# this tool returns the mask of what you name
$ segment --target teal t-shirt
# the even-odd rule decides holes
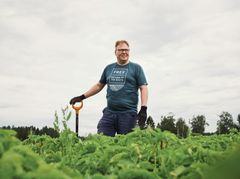
[[[143,70],[141,66],[135,63],[131,62],[127,63],[129,64],[124,65],[120,65],[116,63],[113,63],[105,67],[100,80],[99,82],[103,84],[107,84],[107,96],[106,94],[107,102],[107,109],[111,111],[121,112],[124,111],[133,111],[137,112],[138,98],[138,91],[139,87],[143,85],[147,85],[147,81]]]

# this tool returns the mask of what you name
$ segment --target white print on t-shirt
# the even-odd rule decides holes
[[[108,82],[109,86],[112,91],[117,91],[123,88],[126,81],[126,77],[128,72],[128,69],[126,68],[113,68],[113,70],[109,78]]]

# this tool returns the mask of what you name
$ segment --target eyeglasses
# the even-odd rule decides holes
[[[129,52],[131,50],[129,49],[117,49],[118,52]]]

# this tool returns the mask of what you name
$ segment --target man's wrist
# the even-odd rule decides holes
[[[147,110],[147,106],[143,105],[141,106],[141,110]]]
[[[81,96],[79,96],[82,100],[86,99],[86,97],[83,93]]]

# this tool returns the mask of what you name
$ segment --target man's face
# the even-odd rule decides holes
[[[130,50],[127,44],[123,43],[122,43],[118,45],[115,50],[115,54],[119,63],[122,64],[124,64],[128,62],[129,58],[129,50]]]

